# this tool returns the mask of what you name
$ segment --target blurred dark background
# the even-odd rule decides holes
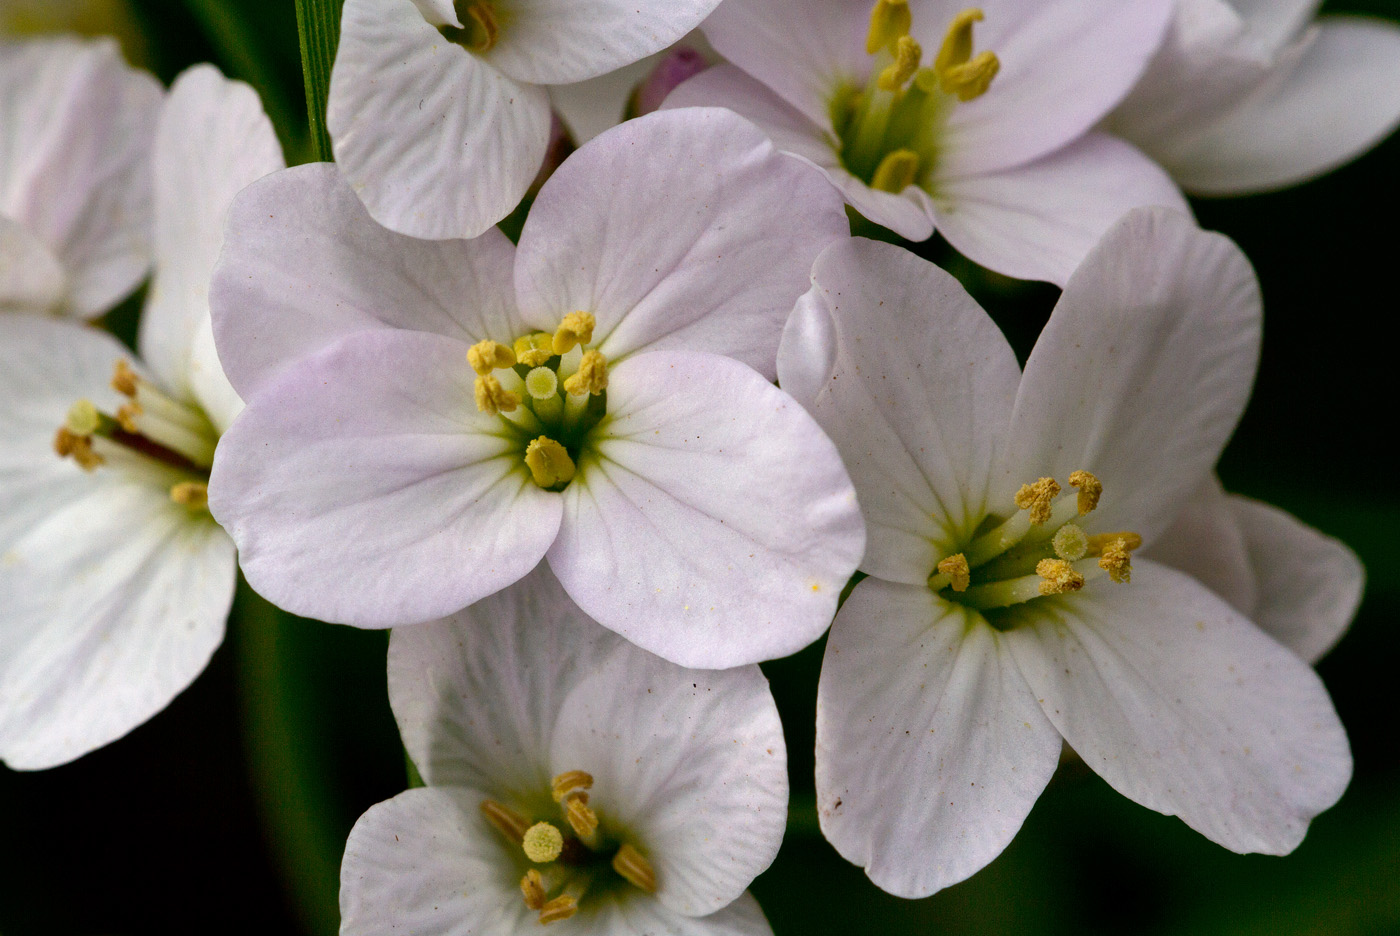
[[[776,864],[753,885],[779,936],[807,933],[1088,934],[1329,934],[1367,936],[1400,933],[1400,746],[1395,725],[1400,603],[1400,498],[1396,498],[1396,345],[1400,139],[1395,137],[1349,167],[1285,193],[1194,204],[1201,224],[1234,237],[1253,260],[1264,287],[1266,322],[1263,361],[1252,403],[1219,469],[1228,488],[1273,502],[1352,545],[1369,568],[1366,598],[1349,636],[1318,666],[1351,736],[1357,773],[1341,804],[1317,819],[1303,845],[1289,858],[1232,855],[1170,819],[1127,802],[1081,766],[1063,767],[1014,842],[998,860],[968,881],[921,902],[889,898],[836,855],[817,830],[812,787],[813,712],[822,644],[767,666],[788,733],[794,799],[788,837]],[[291,619],[241,591],[226,641],[206,673],[163,713],[122,740],[65,767],[30,775],[0,769],[0,934],[334,933],[338,858],[347,832],[363,809],[404,789],[404,765],[384,690],[385,635]],[[206,60],[257,86],[294,163],[309,158],[293,0],[132,0],[125,25],[127,53],[168,83],[185,65]],[[1057,290],[960,269],[1023,355],[1049,314]],[[1344,0],[1323,9],[1400,18],[1400,0]],[[130,333],[139,304],[135,299],[111,316],[114,331]]]

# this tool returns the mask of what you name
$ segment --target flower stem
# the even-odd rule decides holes
[[[326,108],[331,71],[337,47],[342,0],[296,0],[296,7],[310,135],[317,158],[322,161],[333,161],[331,142],[325,123]]]

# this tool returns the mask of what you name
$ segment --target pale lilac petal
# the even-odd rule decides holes
[[[0,215],[0,313],[46,314],[60,309],[67,287],[66,278],[62,265],[50,249],[19,222]]]
[[[1098,476],[1105,488],[1090,531],[1133,530],[1149,543],[1166,529],[1217,460],[1247,401],[1259,355],[1261,312],[1258,284],[1246,257],[1224,236],[1200,231],[1188,216],[1164,208],[1132,211],[1104,237],[1072,277],[1029,358],[1017,397],[1001,473],[990,502],[1009,512],[1016,487],[1047,475],[1065,482],[1071,472],[1084,469]]]
[[[1252,618],[1259,598],[1259,585],[1253,568],[1244,534],[1218,478],[1212,473],[1197,488],[1168,529],[1142,553],[1156,561],[1190,575],[1220,596],[1243,615]]]
[[[655,65],[658,54],[600,76],[580,82],[551,86],[548,91],[551,106],[567,128],[574,143],[579,146],[623,121],[629,98],[633,91]]]
[[[219,353],[230,381],[246,398],[284,366],[353,332],[388,327],[443,334],[469,344],[487,338],[508,343],[528,329],[515,312],[512,277],[514,248],[497,229],[472,240],[426,241],[397,234],[374,222],[332,164],[314,164],[275,173],[246,188],[230,207],[226,242],[209,291]]]
[[[232,392],[212,347],[200,338],[209,328],[209,282],[222,245],[225,222],[233,195],[253,181],[285,166],[278,140],[254,90],[245,84],[225,79],[213,66],[205,65],[188,69],[175,82],[163,108],[152,155],[155,178],[155,246],[156,270],[142,317],[139,340],[142,356],[167,389],[218,411],[215,422],[222,430],[231,419],[229,397]]]
[[[570,596],[593,618],[640,646],[681,665],[718,669],[787,655],[815,640],[830,622],[840,590],[856,567],[864,547],[864,528],[849,479],[834,446],[802,407],[745,365],[721,356],[675,351],[634,356],[609,373],[608,422],[595,431],[595,447],[564,494],[564,524],[547,558]]]
[[[849,232],[840,199],[818,172],[779,153],[757,128],[726,110],[704,108],[656,113],[625,123],[582,147],[548,181],[535,202],[520,239],[515,281],[521,313],[533,326],[553,332],[562,316],[573,310],[591,311],[597,319],[596,346],[610,361],[643,350],[679,348],[723,354],[742,360],[771,379],[781,330],[796,298],[805,290],[812,261],[824,246]]]
[[[1015,400],[1020,371],[1011,349],[994,324],[953,277],[927,261],[892,245],[858,238],[832,245],[819,256],[812,273],[813,289],[803,297],[790,319],[779,357],[779,381],[809,409],[836,444],[850,472],[868,525],[869,539],[861,569],[881,578],[913,585],[924,582],[939,561],[968,539],[986,511],[987,482]]]
[[[448,614],[519,579],[539,562],[560,526],[561,499],[535,486],[521,456],[522,441],[497,417],[476,412],[466,345],[442,336],[386,329],[358,333],[303,361],[263,387],[220,441],[210,484],[210,508],[238,544],[242,569],[254,589],[287,611],[334,622],[374,628],[413,623]]]
[[[835,621],[827,647],[818,692],[816,770],[818,813],[824,835],[845,858],[865,868],[873,883],[900,897],[922,897],[966,878],[998,856],[1016,833],[1057,766],[1061,742],[1006,650],[1005,638],[974,613],[938,598],[925,587],[894,584],[871,577],[858,584]]]
[[[1346,736],[1321,682],[1308,665],[1190,577],[1140,559],[1128,585],[1101,581],[1069,597],[1042,600],[1010,610],[1006,640],[1048,717],[1082,759],[1120,793],[1153,810],[1178,817],[1210,839],[1236,852],[1288,853],[1302,840],[1310,819],[1336,802],[1350,779],[1352,763]]]
[[[1045,280],[1063,286],[1083,259],[1109,229],[1129,210],[1142,206],[1167,206],[1187,213],[1189,207],[1168,174],[1130,144],[1109,135],[1093,133],[1036,162],[992,174],[935,180],[933,204],[935,226],[955,248],[978,264],[1016,278]]]
[[[376,221],[402,233],[425,238],[476,237],[510,213],[528,189],[544,157],[549,138],[550,116],[547,93],[541,88],[515,81],[443,36],[421,16],[411,0],[346,0],[327,107],[327,123],[339,166]]]

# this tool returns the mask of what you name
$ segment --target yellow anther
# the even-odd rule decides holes
[[[534,869],[529,869],[520,882],[520,888],[527,908],[534,911],[540,910],[545,906],[547,899],[547,893],[545,889],[543,879],[539,871]]]
[[[1088,538],[1088,555],[1101,555],[1104,549],[1110,544],[1118,540],[1122,540],[1126,547],[1130,551],[1140,548],[1143,540],[1139,534],[1129,531],[1096,534]]]
[[[978,97],[986,91],[999,69],[999,61],[993,52],[985,51],[973,57],[973,24],[984,19],[983,11],[969,7],[955,16],[934,62],[933,69],[938,78],[940,87],[945,93],[956,94],[959,99],[965,101]]]
[[[129,433],[140,434],[140,429],[135,420],[143,411],[139,403],[133,401],[122,405],[117,411],[116,418],[122,429]]]
[[[886,154],[877,168],[871,180],[871,187],[877,190],[898,194],[915,182],[920,166],[919,155],[910,149],[898,149]]]
[[[599,821],[596,812],[586,804],[587,794],[578,794],[567,799],[565,806],[565,816],[571,827],[579,838],[587,842],[591,840],[599,825]]]
[[[488,375],[494,370],[513,366],[516,362],[516,356],[512,349],[494,341],[484,340],[472,346],[467,353],[467,361],[478,375]]]
[[[118,360],[115,364],[111,385],[117,392],[129,397],[135,397],[141,379],[130,367],[125,360]]]
[[[949,576],[951,580],[951,587],[954,592],[964,592],[970,585],[970,569],[964,554],[958,553],[947,557],[939,561],[936,569],[941,573]]]
[[[608,376],[606,358],[596,350],[588,350],[583,354],[577,371],[563,383],[566,391],[571,395],[580,396],[587,394],[597,395],[602,393],[608,385]]]
[[[895,91],[901,88],[912,79],[918,70],[922,54],[922,49],[918,42],[908,36],[902,36],[896,41],[894,51],[894,62],[882,70],[877,80],[878,86],[884,91]]]
[[[566,449],[558,442],[546,436],[541,436],[529,443],[525,456],[525,461],[536,484],[543,488],[549,488],[569,482],[574,476],[576,468]]]
[[[530,825],[529,821],[513,809],[498,802],[489,800],[485,800],[480,803],[479,808],[486,820],[509,839],[517,844],[522,842],[525,834]]]
[[[564,839],[559,829],[548,822],[537,822],[526,830],[522,839],[522,847],[525,854],[532,862],[539,864],[550,863],[559,857],[563,850]]]
[[[984,19],[984,12],[978,8],[967,8],[956,14],[951,23],[934,61],[933,68],[941,77],[948,69],[968,62],[972,58],[973,38],[973,24]]]
[[[1131,548],[1127,539],[1120,537],[1104,545],[1098,565],[1107,572],[1112,580],[1117,583],[1126,583],[1130,581],[1131,575]]]
[[[1072,523],[1066,523],[1057,530],[1052,540],[1052,547],[1059,558],[1066,561],[1073,562],[1083,558],[1088,552],[1088,537],[1080,527]]]
[[[553,335],[542,332],[538,332],[517,339],[514,343],[514,352],[517,362],[533,368],[544,365],[554,353],[552,349]]]
[[[207,508],[208,502],[208,485],[200,482],[181,482],[172,486],[170,490],[171,500],[192,510],[197,510]]]
[[[578,899],[568,895],[562,895],[547,902],[540,911],[538,919],[541,924],[548,924],[570,918],[578,912]]]
[[[61,427],[56,433],[53,444],[55,452],[62,458],[72,457],[77,464],[85,471],[93,471],[106,461],[100,454],[93,451],[91,436],[75,434],[66,427]]]
[[[1044,579],[1039,585],[1039,591],[1042,596],[1058,595],[1081,589],[1085,583],[1083,576],[1072,568],[1068,562],[1058,559],[1044,559],[1036,564],[1036,573]]]
[[[1037,525],[1044,524],[1051,517],[1052,503],[1061,491],[1060,485],[1051,477],[1042,477],[1032,484],[1023,484],[1014,497],[1015,504],[1018,508],[1030,510],[1030,523]]]
[[[554,354],[565,354],[577,345],[586,345],[591,342],[596,322],[593,314],[583,311],[574,311],[565,316],[553,337],[551,346]]]
[[[493,375],[478,375],[475,379],[474,394],[478,411],[489,413],[512,412],[521,404],[519,396],[503,388],[498,378]]]
[[[866,45],[867,54],[874,55],[882,49],[894,43],[901,37],[907,36],[912,23],[912,17],[906,0],[878,0],[871,9],[870,22]]]
[[[594,782],[593,777],[585,771],[579,770],[571,770],[560,774],[553,778],[551,786],[551,792],[555,802],[562,802],[564,798],[572,794],[590,789]]]
[[[74,435],[79,436],[90,436],[97,432],[101,426],[102,420],[101,414],[90,400],[82,399],[71,405],[65,419],[64,428]]]
[[[1070,485],[1077,489],[1077,509],[1080,516],[1086,515],[1096,508],[1103,490],[1103,485],[1097,477],[1088,471],[1078,470],[1071,473],[1068,480]]]
[[[465,4],[460,3],[456,4],[459,17],[462,21],[466,38],[464,44],[473,51],[485,52],[493,48],[498,39],[499,27],[492,5],[486,0],[475,0]]]
[[[651,863],[630,844],[623,844],[612,860],[612,867],[618,874],[638,888],[648,893],[656,891],[656,878]]]

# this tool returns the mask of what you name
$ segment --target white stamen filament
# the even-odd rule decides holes
[[[978,610],[986,610],[1010,606],[1043,597],[1041,586],[1045,579],[1037,573],[985,584],[971,586],[959,596],[958,602]],[[1070,563],[1071,568],[1081,576],[1085,583],[1108,574],[1099,565],[1097,559],[1089,558]]]

